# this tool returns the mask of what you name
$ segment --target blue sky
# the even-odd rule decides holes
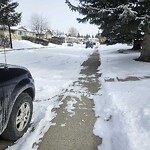
[[[89,23],[84,24],[82,23],[79,24],[76,20],[77,17],[79,17],[79,14],[76,12],[72,12],[67,5],[66,3],[65,5],[65,0],[13,0],[16,1],[20,4],[19,5],[16,11],[22,12],[22,20],[21,25],[29,26],[30,24],[31,16],[35,13],[41,15],[46,18],[47,22],[48,20],[49,25],[52,30],[58,30],[63,32],[68,33],[69,28],[74,27],[78,30],[80,34],[87,35],[85,34],[96,35],[94,34],[98,33],[98,27],[94,25],[90,25]],[[75,2],[77,0],[71,0]]]

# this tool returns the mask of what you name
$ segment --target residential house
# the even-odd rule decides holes
[[[44,38],[47,39],[51,39],[53,35],[53,33],[49,30],[47,30],[44,35]]]
[[[46,31],[42,31],[44,32],[40,34],[36,34],[37,37],[43,39],[51,39],[53,35],[53,33],[49,30],[44,30]]]
[[[22,39],[22,37],[36,37],[36,33],[31,31],[30,30],[26,28],[21,26],[22,27],[15,26],[17,27],[11,27],[11,32],[13,40],[14,39]]]
[[[11,33],[12,39],[16,39],[21,40],[23,36],[24,37],[36,37],[36,33],[29,30],[24,27],[20,26],[14,26],[12,27],[11,28]],[[6,37],[9,37],[9,32],[7,27],[5,30],[1,27],[0,30],[0,35],[2,35]]]

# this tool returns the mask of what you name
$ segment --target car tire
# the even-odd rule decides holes
[[[29,95],[29,94],[23,92],[23,93],[20,94],[16,100],[11,113],[6,129],[4,131],[1,136],[3,139],[12,140],[10,141],[15,141],[19,138],[23,136],[23,135],[27,130],[30,124],[31,119],[33,110],[33,103],[32,99]]]

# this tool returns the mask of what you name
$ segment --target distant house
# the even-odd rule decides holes
[[[53,34],[50,30],[47,30],[44,35],[45,40],[46,39],[48,39],[52,38]]]
[[[40,34],[36,34],[37,37],[43,39],[51,39],[53,35],[53,33],[49,30],[44,30],[46,31],[42,31],[44,32]]]
[[[14,26],[16,27],[11,27],[11,31],[12,39],[22,39],[23,36],[26,36],[27,32],[27,31],[24,27],[20,27]]]
[[[66,43],[71,43],[69,42],[76,43],[84,43],[88,41],[94,42],[95,43],[99,42],[99,39],[97,38],[88,38],[84,37],[86,38],[82,37],[71,37],[69,36],[65,38]]]
[[[24,27],[20,26],[15,26],[11,27],[11,33],[12,39],[16,39],[21,40],[22,38],[23,37],[27,37],[25,36],[32,37],[36,37],[36,33],[29,30]],[[0,35],[2,35],[6,37],[9,37],[9,32],[7,28],[4,30],[1,26],[0,31]]]
[[[22,39],[22,37],[27,37],[25,36],[32,37],[36,37],[36,33],[29,30],[24,27],[20,26],[22,27],[16,27],[18,26],[14,27],[11,27],[12,38],[15,39]]]

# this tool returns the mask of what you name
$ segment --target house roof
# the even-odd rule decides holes
[[[28,30],[24,27],[22,26],[13,26],[9,28],[11,28],[11,30],[13,30],[26,31]]]
[[[12,26],[11,29],[12,30],[24,31],[32,33],[36,33],[32,31],[24,26]]]
[[[43,33],[44,34],[48,33],[52,35],[53,35],[52,31],[50,30],[44,30]]]

